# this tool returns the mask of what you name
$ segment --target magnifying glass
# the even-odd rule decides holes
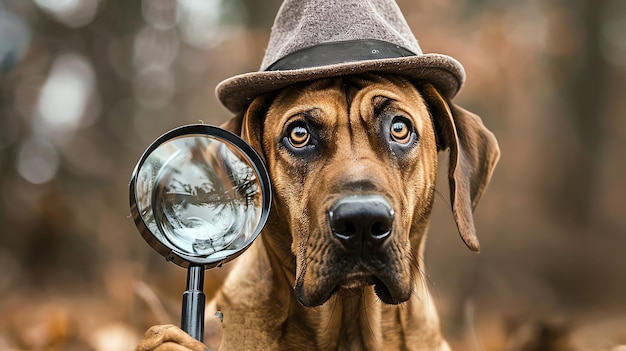
[[[132,174],[130,185],[130,207],[134,221],[140,233],[149,245],[168,260],[187,269],[187,289],[183,295],[181,328],[197,340],[203,341],[205,296],[203,291],[204,279],[204,270],[218,266],[235,258],[249,247],[259,234],[267,219],[270,210],[271,193],[268,173],[261,159],[251,146],[234,134],[218,127],[202,124],[181,126],[164,134],[150,145],[141,157]]]

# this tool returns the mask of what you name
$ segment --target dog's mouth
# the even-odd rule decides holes
[[[366,286],[372,285],[377,283],[377,281],[380,282],[374,275],[368,273],[359,272],[355,273],[351,273],[345,276],[340,282],[337,286],[335,290],[344,289],[353,289],[362,288]]]
[[[400,279],[399,274],[386,274],[384,270],[379,270],[359,269],[343,275],[339,274],[331,275],[305,287],[304,281],[299,279],[296,283],[295,290],[296,296],[301,304],[307,307],[312,307],[321,305],[335,295],[343,296],[347,295],[352,296],[355,292],[359,293],[369,286],[373,286],[375,294],[383,303],[390,304],[399,304],[409,299],[412,291],[411,287],[411,283],[404,282]]]
[[[403,298],[404,293],[398,293],[398,296],[393,295],[385,283],[373,274],[357,273],[350,274],[337,285],[333,290],[330,296],[337,294],[341,294],[342,291],[346,290],[355,291],[372,285],[374,286],[374,290],[379,299],[385,303],[390,304],[397,304],[406,301],[409,297]]]
[[[338,287],[337,291],[341,291],[343,289],[358,289],[373,285],[375,293],[382,302],[389,304],[398,304],[407,300],[410,296],[411,291],[402,286],[399,285],[397,280],[389,281],[389,277],[382,275],[380,277],[374,274],[368,273],[356,273],[347,275],[346,277]],[[383,279],[389,283],[389,285],[383,281]]]

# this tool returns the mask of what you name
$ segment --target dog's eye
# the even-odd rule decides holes
[[[390,131],[392,140],[398,143],[404,144],[408,143],[411,139],[411,128],[410,123],[406,119],[399,117],[395,117],[391,124]]]
[[[310,133],[305,124],[298,123],[292,127],[288,135],[289,142],[292,146],[296,148],[300,148],[304,147],[309,144],[310,138]]]

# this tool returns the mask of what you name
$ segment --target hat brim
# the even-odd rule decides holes
[[[423,54],[420,55],[396,58],[350,62],[302,69],[290,70],[252,72],[231,77],[219,83],[216,88],[216,94],[220,102],[229,110],[234,113],[242,113],[257,96],[284,88],[295,83],[337,76],[356,74],[367,72],[402,75],[414,79],[427,81],[433,84],[441,94],[450,99],[456,95],[464,83],[465,73],[462,65],[455,59],[449,56],[440,54]]]

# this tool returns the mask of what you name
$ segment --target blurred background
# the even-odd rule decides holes
[[[180,125],[199,122],[219,124],[231,117],[214,97],[214,86],[224,78],[258,69],[280,0],[0,0],[0,350],[132,350],[147,327],[159,323],[179,323],[181,295],[185,287],[185,270],[168,263],[142,240],[130,216],[127,193],[130,175],[143,150],[162,133]],[[502,156],[492,181],[477,210],[476,220],[483,251],[477,255],[467,250],[458,235],[449,209],[447,181],[441,178],[426,254],[431,293],[439,310],[445,335],[457,350],[548,350],[552,344],[557,350],[607,350],[626,341],[626,161],[626,3],[622,0],[457,0],[431,1],[397,0],[424,51],[448,54],[463,62],[469,79],[455,102],[480,115],[499,140]],[[228,270],[228,266],[207,272],[206,291],[210,297]],[[442,154],[440,171],[445,172],[446,154]]]

